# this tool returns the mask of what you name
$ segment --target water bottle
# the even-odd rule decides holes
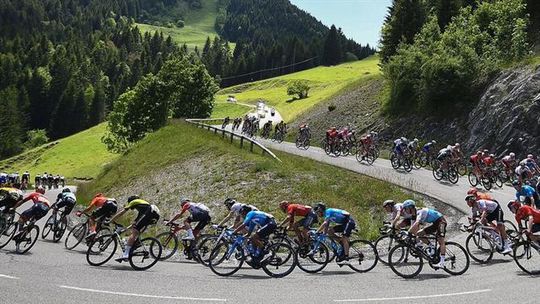
[[[123,239],[122,237],[121,243],[121,247],[124,248],[126,247],[127,243],[127,239],[125,236]]]
[[[253,255],[254,253],[254,248],[253,244],[249,243],[247,247],[249,253]]]
[[[494,241],[496,247],[501,248],[502,246],[502,242],[501,237],[498,233],[494,231],[489,231],[491,232],[491,236]]]
[[[426,245],[425,252],[426,254],[431,257],[432,256],[435,254],[435,247],[430,243],[427,247]]]

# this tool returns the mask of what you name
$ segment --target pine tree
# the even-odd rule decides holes
[[[339,64],[342,60],[342,51],[341,42],[339,36],[338,31],[333,24],[328,33],[325,41],[322,60],[322,64],[328,66]]]
[[[17,105],[17,91],[15,87],[11,87],[0,91],[0,138],[2,139],[2,143],[0,146],[0,157],[5,157],[10,156],[19,152],[22,150],[22,143],[23,129],[21,123],[21,115]]]

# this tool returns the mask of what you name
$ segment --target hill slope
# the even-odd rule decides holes
[[[81,186],[79,194],[81,202],[89,200],[94,193],[103,192],[118,199],[121,203],[130,195],[137,194],[159,205],[165,218],[179,208],[178,200],[181,195],[206,203],[212,208],[215,218],[220,218],[225,211],[220,203],[227,197],[235,197],[241,201],[252,203],[282,218],[281,212],[277,212],[277,203],[285,199],[308,204],[323,201],[329,205],[344,208],[352,212],[359,221],[362,233],[374,235],[381,216],[380,202],[388,198],[403,199],[407,196],[398,188],[385,183],[344,170],[287,154],[281,153],[277,154],[284,163],[280,163],[268,157],[242,150],[210,132],[182,122],[174,122],[168,126],[150,135],[134,147],[130,152],[114,161],[96,180]]]
[[[239,102],[254,104],[259,100],[264,100],[270,105],[275,107],[279,111],[286,121],[291,121],[314,106],[326,100],[370,79],[380,77],[380,73],[377,56],[372,56],[363,60],[331,67],[319,67],[308,70],[266,80],[249,83],[236,86],[219,91],[216,96],[216,101],[225,101],[228,95],[234,95]],[[305,99],[292,101],[290,96],[287,95],[287,88],[288,84],[296,80],[304,80],[310,83],[311,89],[309,93],[309,97]]]
[[[101,138],[104,134],[106,129],[106,124],[101,124],[87,130],[31,150],[6,160],[0,161],[0,171],[12,172],[17,171],[21,173],[27,170],[31,173],[32,178],[37,174],[41,174],[45,172],[64,175],[67,178],[79,177],[80,178],[93,178],[97,176],[104,166],[117,157],[117,155],[109,153],[101,142]]]

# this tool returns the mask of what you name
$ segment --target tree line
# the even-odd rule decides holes
[[[380,56],[384,74],[390,86],[389,94],[385,107],[388,112],[394,114],[401,114],[413,112],[434,115],[447,116],[449,112],[455,115],[468,111],[478,100],[485,87],[497,72],[512,62],[519,61],[529,55],[534,40],[531,35],[535,23],[530,21],[529,16],[534,21],[535,11],[523,0],[492,0],[488,1],[464,0],[394,0],[388,12],[382,31]]]

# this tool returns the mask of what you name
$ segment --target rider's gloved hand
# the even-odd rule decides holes
[[[76,214],[76,216],[80,217],[82,214],[82,212],[81,211],[77,211]]]

